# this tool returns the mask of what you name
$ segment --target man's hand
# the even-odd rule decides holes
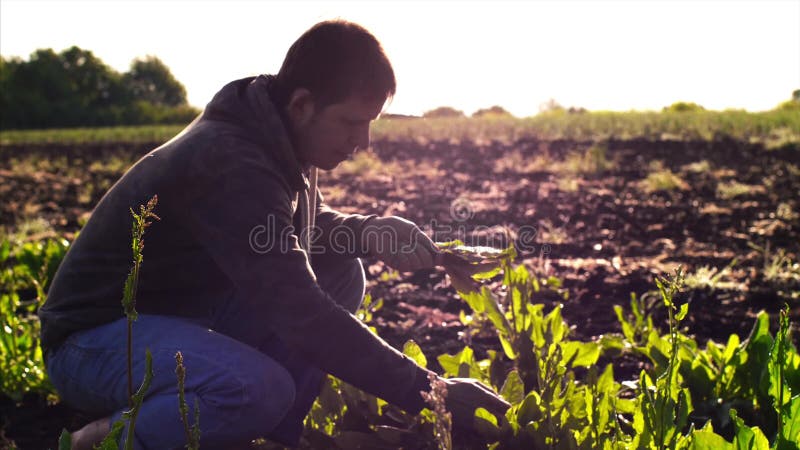
[[[395,216],[375,218],[368,221],[364,227],[362,236],[365,242],[367,252],[372,256],[377,257],[393,268],[402,272],[434,267],[440,254],[439,250],[430,238],[422,232],[418,226],[403,218]]]
[[[472,430],[474,421],[474,411],[481,406],[501,419],[511,405],[492,390],[476,380],[468,378],[451,378],[449,379],[442,379],[447,385],[446,409],[451,413],[454,427]]]

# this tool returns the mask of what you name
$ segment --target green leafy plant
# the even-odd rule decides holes
[[[188,418],[188,406],[185,397],[185,384],[186,370],[183,364],[183,357],[180,351],[175,354],[176,364],[176,373],[178,385],[179,401],[179,410],[184,429],[185,436],[187,444],[186,447],[190,450],[195,450],[199,449],[200,431],[199,422],[200,418],[199,411],[199,406],[196,397],[194,404],[194,423],[190,426]]]
[[[759,185],[751,185],[740,183],[736,181],[729,182],[721,182],[717,185],[716,196],[721,199],[727,200],[731,200],[742,196],[751,195],[754,193],[764,193],[764,187]]]
[[[763,265],[760,274],[764,281],[770,285],[781,296],[793,299],[800,299],[800,262],[793,260],[786,250],[780,247],[776,252],[772,250],[769,241],[763,247],[752,242],[748,242],[748,246],[762,255],[763,261]]]
[[[731,280],[732,269],[738,261],[735,259],[722,269],[706,265],[696,268],[694,272],[686,274],[684,282],[687,288],[692,289],[702,289],[707,288],[713,291],[719,289],[735,289],[739,287],[737,283]]]
[[[626,319],[622,306],[614,304],[613,308],[621,327],[624,338],[630,346],[641,346],[645,345],[647,338],[655,328],[651,314],[654,305],[650,295],[646,294],[641,296],[631,293],[631,298],[630,302],[632,317]]]
[[[46,299],[47,288],[69,245],[65,239],[51,239],[35,242],[26,242],[14,246],[10,240],[5,239],[0,244],[0,391],[19,402],[24,394],[31,392],[53,397],[55,393],[46,375],[42,351],[39,344],[40,325],[36,312]]]
[[[664,356],[669,360],[655,381],[643,370],[640,375],[637,402],[637,409],[634,415],[633,427],[636,432],[632,445],[637,448],[668,449],[685,448],[690,440],[688,434],[683,434],[683,429],[687,425],[689,412],[691,408],[691,397],[688,390],[681,387],[682,379],[678,370],[678,348],[680,344],[678,325],[685,317],[688,311],[688,304],[685,303],[679,307],[675,304],[675,295],[680,289],[683,283],[681,270],[678,268],[674,277],[669,279],[657,279],[656,283],[668,312],[669,336],[669,348]]]
[[[378,312],[383,306],[383,299],[374,300],[370,294],[366,294],[358,310],[356,311],[355,316],[362,322],[367,325],[373,333],[377,334],[377,331],[374,326],[370,325],[374,314]]]
[[[469,345],[456,353],[437,356],[444,376],[472,377],[495,387],[512,406],[503,417],[496,417],[484,409],[476,408],[474,422],[477,436],[470,439],[468,448],[517,449],[615,449],[620,448],[681,449],[751,448],[794,449],[800,437],[800,356],[793,344],[787,310],[782,311],[776,336],[770,335],[768,314],[759,312],[752,331],[745,341],[732,334],[725,345],[708,341],[704,349],[679,329],[688,312],[688,304],[677,301],[684,277],[680,270],[672,277],[656,279],[657,295],[631,296],[631,313],[627,317],[620,308],[614,308],[624,332],[613,341],[582,342],[570,340],[570,330],[558,305],[549,311],[535,302],[542,291],[558,285],[557,280],[539,280],[524,266],[511,267],[510,252],[497,259],[498,251],[455,246],[456,273],[450,263],[448,275],[462,278],[460,295],[482,326],[494,328],[503,351],[488,350],[486,359],[479,359]],[[449,427],[443,400],[447,394],[434,390],[429,406],[417,418],[333,377],[328,377],[305,423],[302,448],[420,448],[461,448]],[[628,352],[647,360],[636,381],[616,382],[610,363],[601,370],[597,363],[606,350]],[[402,351],[423,367],[429,361],[416,343],[408,341]],[[651,317],[656,307],[664,308],[667,314],[667,333],[662,335]],[[497,295],[479,282],[502,275],[503,295]],[[181,415],[187,436],[200,430],[188,427],[188,406],[181,400]],[[367,321],[376,304],[369,299],[360,315]],[[182,363],[177,367],[180,388]],[[117,440],[125,423],[118,425]]]
[[[577,174],[592,175],[601,173],[614,168],[615,166],[614,162],[609,160],[607,156],[607,144],[594,144],[582,153],[578,152],[574,152],[569,154],[556,170],[564,172],[568,174]]]
[[[146,228],[151,224],[150,219],[160,220],[153,211],[157,203],[157,196],[153,196],[145,205],[140,205],[139,215],[131,209],[130,211],[133,217],[132,236],[133,264],[130,272],[125,282],[123,295],[122,304],[127,320],[127,371],[128,377],[127,382],[129,399],[133,397],[132,370],[132,324],[137,319],[138,315],[135,309],[139,275],[143,258],[144,241],[143,238]]]
[[[136,304],[136,295],[141,265],[143,261],[144,235],[146,228],[151,224],[150,219],[158,219],[154,212],[158,197],[154,196],[147,204],[141,205],[139,214],[130,209],[133,217],[132,234],[133,265],[125,283],[122,303],[127,320],[127,380],[129,404],[129,409],[123,412],[121,418],[113,423],[111,431],[101,442],[98,447],[102,450],[118,449],[121,436],[127,420],[127,431],[123,446],[127,450],[133,450],[135,425],[139,411],[152,381],[153,376],[151,352],[146,348],[144,378],[140,386],[134,394],[132,387],[132,322],[137,319]],[[180,394],[183,399],[183,379],[181,373],[185,376],[181,357],[177,367]],[[196,409],[196,416],[197,434],[187,432],[187,438],[199,437],[199,414]],[[61,433],[60,441],[71,441],[69,433],[65,430]],[[181,402],[182,419],[185,419],[183,412],[184,402]],[[191,446],[197,441],[188,440]]]
[[[662,191],[689,190],[689,186],[687,182],[668,168],[664,168],[662,161],[654,161],[651,165],[649,173],[645,179],[640,182],[640,187],[647,193]]]
[[[423,398],[428,404],[435,418],[434,423],[434,437],[438,445],[439,450],[450,450],[453,448],[451,432],[452,426],[452,417],[446,408],[447,387],[444,381],[440,380],[434,375],[430,373],[429,378],[431,389],[429,392],[421,392]]]

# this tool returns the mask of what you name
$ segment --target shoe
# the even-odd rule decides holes
[[[95,421],[88,424],[82,428],[76,431],[71,434],[71,450],[91,450],[107,436],[111,430],[110,421],[110,417],[106,417]]]

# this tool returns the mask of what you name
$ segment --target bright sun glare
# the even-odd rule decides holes
[[[202,107],[225,82],[253,74],[276,72],[288,47],[306,28],[321,20],[339,17],[363,24],[381,40],[395,66],[399,91],[388,112],[415,114],[446,104],[468,112],[498,104],[521,117],[535,114],[541,104],[551,98],[565,106],[578,106],[593,110],[659,109],[676,101],[693,101],[711,109],[738,108],[761,110],[773,108],[800,87],[800,1],[576,1],[367,2],[187,1],[86,1],[2,0],[0,15],[0,54],[26,57],[37,48],[52,48],[58,52],[74,44],[89,50],[116,69],[124,72],[135,57],[153,54],[162,59],[187,89],[190,103]]]

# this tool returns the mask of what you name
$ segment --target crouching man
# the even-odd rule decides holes
[[[74,448],[89,448],[100,440],[127,407],[126,324],[120,300],[131,263],[130,210],[158,195],[157,213],[161,220],[148,228],[136,304],[139,315],[133,330],[134,381],[143,379],[145,348],[152,350],[155,376],[141,408],[135,428],[135,448],[163,449],[182,447],[186,440],[178,411],[174,353],[181,350],[186,365],[186,402],[200,405],[202,448],[231,448],[262,436],[291,447],[298,444],[306,415],[328,373],[415,414],[425,406],[419,392],[429,390],[429,372],[385,343],[353,316],[365,293],[364,271],[359,258],[376,256],[402,272],[433,267],[439,250],[415,224],[401,218],[338,213],[323,204],[316,188],[317,169],[331,170],[357,150],[368,148],[370,125],[396,90],[393,70],[378,41],[365,29],[353,23],[337,21],[315,24],[292,45],[277,75],[239,79],[222,88],[193,123],[171,140],[142,158],[104,195],[60,266],[40,314],[47,369],[53,384],[67,404],[101,418],[74,433]],[[479,406],[502,413],[508,405],[489,389],[470,379],[449,379],[447,404],[457,426],[471,427],[473,410]]]

